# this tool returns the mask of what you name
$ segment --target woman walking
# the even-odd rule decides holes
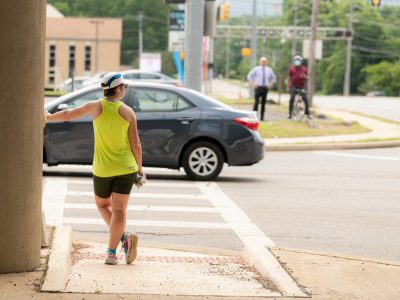
[[[120,241],[122,242],[122,248],[125,253],[126,263],[130,264],[136,259],[138,238],[135,233],[125,233],[126,221],[126,211],[130,194],[133,184],[140,184],[139,177],[144,176],[142,168],[142,153],[140,140],[138,134],[136,117],[132,108],[119,101],[124,97],[127,86],[121,73],[111,72],[104,76],[101,85],[103,89],[104,98],[94,101],[90,101],[72,109],[68,109],[52,114],[45,111],[46,122],[53,121],[68,121],[82,117],[86,115],[91,115],[93,122],[95,140],[93,166],[93,180],[96,205],[102,217],[109,227],[109,242],[107,252],[106,264],[114,265],[118,263],[118,258],[116,254],[116,250]]]

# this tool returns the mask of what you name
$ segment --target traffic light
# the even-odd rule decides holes
[[[243,57],[247,57],[251,56],[251,48],[248,48],[246,47],[241,49],[241,54]]]
[[[229,18],[229,14],[230,6],[229,4],[225,2],[226,3],[221,4],[219,10],[219,21],[223,21],[222,22],[228,19]]]
[[[375,7],[379,7],[381,3],[381,0],[371,0],[371,5]]]

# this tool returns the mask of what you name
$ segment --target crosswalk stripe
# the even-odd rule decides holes
[[[164,227],[187,228],[210,229],[231,229],[230,225],[225,223],[196,222],[171,221],[155,220],[126,220],[126,225],[133,226],[159,227]],[[97,218],[64,218],[63,223],[66,224],[75,224],[98,225],[106,225],[103,219]]]
[[[176,194],[154,193],[146,193],[138,192],[140,193],[135,193],[133,197],[131,194],[130,198],[134,199],[141,198],[166,199],[179,199],[198,200],[207,199],[207,195],[199,194]],[[67,196],[94,196],[94,192],[82,191],[67,191]]]
[[[127,210],[130,211],[142,211],[165,212],[185,212],[208,213],[219,213],[214,207],[193,207],[171,206],[157,206],[135,205],[128,205]],[[72,209],[79,209],[98,210],[95,204],[72,203],[65,203],[63,208]]]
[[[253,223],[243,210],[222,191],[217,184],[213,182],[205,183],[199,182],[198,185],[200,190],[206,195],[207,195],[209,200],[218,211],[227,224],[242,241],[245,245],[256,246],[262,248],[266,246],[275,246],[272,240],[267,237],[260,228]]]
[[[48,225],[62,225],[65,197],[67,189],[67,180],[64,178],[47,178],[43,181],[45,182],[43,189],[42,206],[45,216],[45,220]]]
[[[145,186],[146,187],[167,187],[186,188],[197,188],[197,185],[194,183],[179,183],[161,182],[149,180]],[[68,183],[72,184],[76,184],[87,185],[93,186],[93,182],[91,179],[83,180],[70,180],[72,179],[68,180]]]

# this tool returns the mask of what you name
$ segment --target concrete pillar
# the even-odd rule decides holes
[[[43,112],[45,23],[46,9],[46,0],[2,0],[0,10],[0,142],[0,273],[21,272],[33,270],[40,265],[41,229],[42,159],[43,143],[43,130],[41,123]]]

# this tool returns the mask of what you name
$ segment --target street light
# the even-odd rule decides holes
[[[96,52],[95,57],[96,55],[95,72],[96,73],[97,73],[99,68],[99,29],[98,31],[99,24],[104,24],[104,21],[96,20],[91,20],[90,22],[91,24],[95,24],[95,32]]]

